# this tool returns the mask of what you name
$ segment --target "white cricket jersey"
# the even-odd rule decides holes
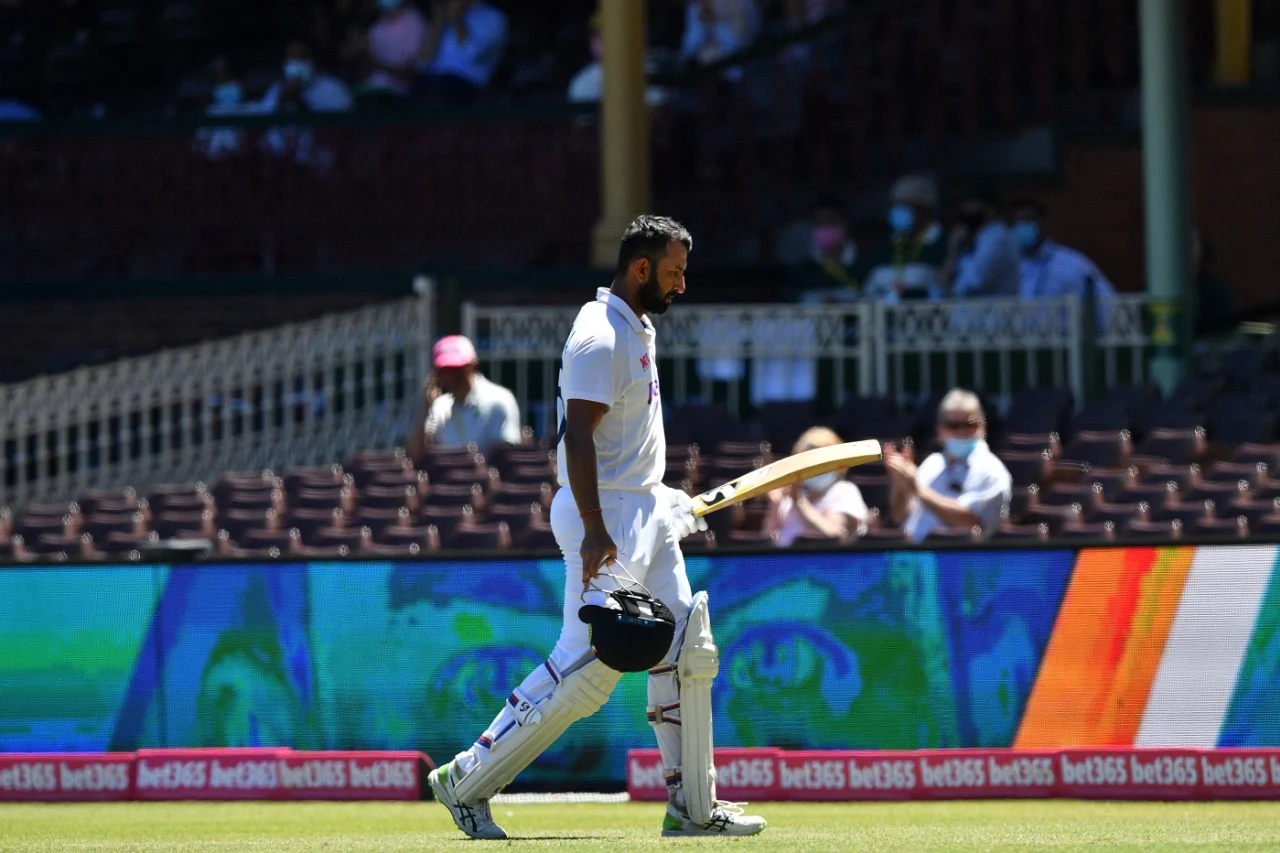
[[[586,304],[577,315],[562,353],[557,404],[558,428],[558,482],[563,486],[569,485],[564,444],[565,400],[580,399],[604,404],[610,407],[594,433],[599,489],[646,491],[661,483],[665,472],[666,451],[655,349],[655,330],[647,318],[639,318],[625,302],[606,288],[600,288],[595,302]]]

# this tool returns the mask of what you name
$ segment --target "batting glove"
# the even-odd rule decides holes
[[[677,534],[677,539],[682,539],[698,531],[705,531],[709,528],[705,519],[694,515],[693,510],[692,498],[684,491],[663,485],[660,488],[669,502],[672,509],[673,526]]]

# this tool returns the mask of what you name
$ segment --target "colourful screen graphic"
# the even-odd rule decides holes
[[[688,560],[693,587],[708,589],[722,662],[715,695],[716,732],[719,745],[836,748],[996,747],[1069,738],[1083,743],[1167,741],[1209,731],[1226,746],[1276,744],[1278,687],[1276,548],[1251,549],[1121,549],[1076,553],[1058,550],[853,553],[699,557]],[[557,561],[210,564],[179,567],[12,567],[0,572],[0,751],[129,750],[142,747],[272,745],[334,749],[423,749],[443,761],[478,736],[511,688],[548,653],[559,631],[564,566]],[[578,724],[523,777],[534,784],[617,785],[623,780],[625,751],[654,744],[644,717],[645,680],[629,675],[600,714]],[[1231,672],[1209,679],[1216,704],[1192,734],[1176,728],[1180,686],[1202,661],[1196,644],[1211,632]]]

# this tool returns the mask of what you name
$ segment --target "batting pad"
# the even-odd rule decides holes
[[[493,739],[488,751],[454,783],[454,794],[460,802],[469,804],[487,800],[512,782],[519,773],[551,745],[575,721],[593,714],[605,704],[621,677],[621,673],[593,658],[587,664],[563,678],[550,695],[535,705],[525,694],[513,692],[516,723],[504,733]]]
[[[682,784],[689,816],[700,827],[712,820],[716,800],[716,786],[713,750],[711,687],[719,667],[719,655],[711,631],[707,593],[701,590],[694,597],[677,663],[680,682],[680,717],[682,736]]]

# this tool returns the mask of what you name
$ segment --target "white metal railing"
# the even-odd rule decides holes
[[[427,367],[432,330],[432,286],[422,278],[416,284],[417,295],[345,313],[4,386],[0,386],[0,505],[71,499],[86,488],[132,485],[141,492],[156,482],[206,480],[225,470],[336,462],[357,448],[401,443],[420,402],[419,391]]]
[[[864,303],[811,306],[787,305],[677,305],[670,314],[656,318],[664,396],[674,403],[706,400],[714,393],[723,394],[734,417],[745,416],[748,406],[770,399],[810,399],[824,394],[837,405],[847,396],[886,396],[910,404],[957,385],[981,388],[1003,408],[1023,388],[1051,385],[1070,388],[1082,401],[1088,375],[1101,368],[1107,386],[1144,379],[1147,338],[1143,330],[1143,296],[1112,298],[1099,308],[1092,347],[1083,338],[1080,300],[1071,296],[1044,300],[982,299],[908,303],[894,306]],[[558,360],[577,307],[489,307],[468,303],[463,306],[463,331],[476,343],[483,365],[493,378],[512,388],[538,434],[547,435],[553,414]],[[1101,352],[1100,364],[1089,363],[1093,352]]]

